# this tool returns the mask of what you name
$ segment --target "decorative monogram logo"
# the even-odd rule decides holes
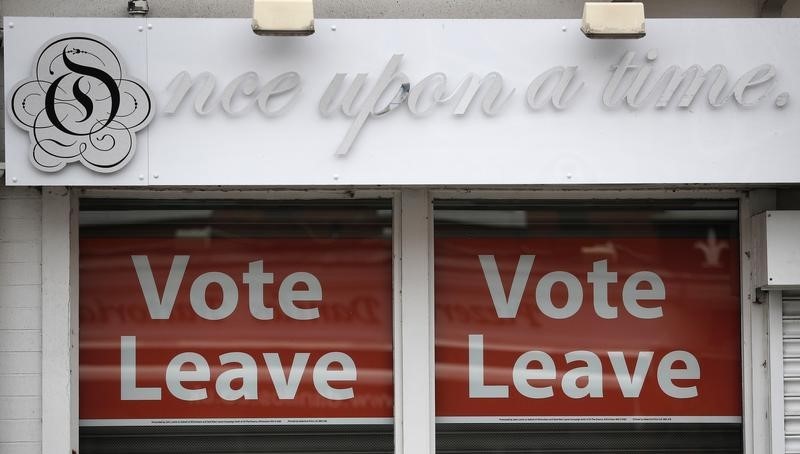
[[[69,34],[55,38],[44,45],[33,68],[33,77],[22,81],[12,89],[9,105],[11,119],[20,127],[29,132],[31,144],[30,159],[35,168],[47,172],[57,172],[69,163],[78,161],[91,170],[104,173],[114,172],[125,166],[132,158],[136,149],[136,132],[144,128],[152,119],[154,112],[151,95],[143,83],[125,76],[122,63],[111,45],[94,36]]]

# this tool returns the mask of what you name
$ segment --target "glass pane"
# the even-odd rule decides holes
[[[737,209],[736,202],[683,201],[679,202],[562,202],[532,203],[483,201],[479,202],[442,202],[435,204],[435,298],[437,451],[442,453],[567,452],[617,453],[622,452],[742,452],[739,265]]]
[[[81,207],[80,254],[80,453],[162,453],[393,452],[392,256],[391,207],[390,201],[340,202],[280,202],[84,200]]]

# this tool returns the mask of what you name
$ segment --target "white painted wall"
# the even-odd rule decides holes
[[[0,185],[0,453],[7,454],[41,453],[41,357],[42,343],[41,328],[42,322],[41,299],[41,195],[38,190],[29,188],[10,188]]]

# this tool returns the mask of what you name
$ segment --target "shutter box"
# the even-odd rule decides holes
[[[800,289],[800,211],[787,211],[767,211],[752,217],[753,251],[753,274],[755,287],[767,290],[794,289]]]

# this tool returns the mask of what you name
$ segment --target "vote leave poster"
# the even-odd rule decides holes
[[[390,423],[393,414],[392,347],[392,242],[378,239],[267,239],[83,238],[80,243],[80,419],[82,425],[219,424],[329,424]]]
[[[436,413],[438,422],[662,422],[741,422],[740,304],[738,251],[735,240],[710,238],[437,238],[435,244]]]

